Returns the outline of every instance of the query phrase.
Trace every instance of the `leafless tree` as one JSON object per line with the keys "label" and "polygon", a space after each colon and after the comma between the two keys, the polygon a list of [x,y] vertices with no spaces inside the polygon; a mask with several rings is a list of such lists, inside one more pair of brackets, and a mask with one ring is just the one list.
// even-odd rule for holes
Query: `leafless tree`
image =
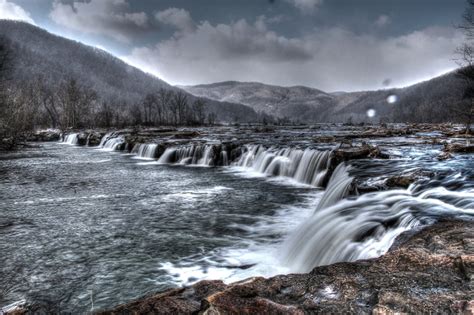
{"label": "leafless tree", "polygon": [[193,103],[192,110],[194,117],[195,124],[201,125],[206,123],[206,104],[202,99],[198,99]]}
{"label": "leafless tree", "polygon": [[158,99],[156,103],[156,107],[158,123],[161,124],[170,124],[170,122],[171,116],[169,111],[170,105],[172,98],[172,91],[168,90],[162,88],[162,89],[159,90],[157,97]]}
{"label": "leafless tree", "polygon": [[87,121],[91,116],[91,111],[93,103],[97,100],[97,93],[93,90],[82,86],[74,79],[70,79],[69,81],[61,85],[58,95],[59,97],[59,101],[62,111],[62,119],[61,124],[63,128],[79,128],[91,124]]}
{"label": "leafless tree", "polygon": [[458,57],[457,62],[461,67],[457,73],[458,77],[464,81],[465,86],[462,101],[453,109],[464,121],[466,125],[466,133],[470,133],[471,131],[470,127],[474,119],[474,47],[474,0],[467,0],[467,7],[463,16],[463,23],[457,27],[463,30],[466,38],[464,43],[457,49],[457,53]]}
{"label": "leafless tree", "polygon": [[172,121],[174,125],[179,125],[184,123],[185,121],[185,117],[187,109],[187,98],[186,94],[180,91],[174,93],[170,103],[170,110],[173,121]]}

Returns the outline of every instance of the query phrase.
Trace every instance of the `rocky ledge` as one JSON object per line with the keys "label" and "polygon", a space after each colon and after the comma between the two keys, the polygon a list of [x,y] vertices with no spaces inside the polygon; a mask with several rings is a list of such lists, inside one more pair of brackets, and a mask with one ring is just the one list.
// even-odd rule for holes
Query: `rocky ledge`
{"label": "rocky ledge", "polygon": [[349,263],[340,263],[316,268],[308,274],[294,274],[277,276],[267,279],[259,277],[227,285],[220,281],[201,281],[187,288],[174,289],[148,296],[136,301],[99,313],[103,315],[108,314],[293,314],[316,313],[354,313],[391,314],[400,313],[473,314],[474,310],[473,282],[474,258],[474,221],[442,221],[413,235],[403,235],[387,254],[379,258]]}

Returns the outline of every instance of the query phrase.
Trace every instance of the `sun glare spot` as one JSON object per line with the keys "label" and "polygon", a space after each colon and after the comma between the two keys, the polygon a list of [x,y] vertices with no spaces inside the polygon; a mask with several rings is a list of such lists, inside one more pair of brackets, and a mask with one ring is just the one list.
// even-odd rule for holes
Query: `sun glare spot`
{"label": "sun glare spot", "polygon": [[387,101],[389,104],[393,104],[397,102],[398,100],[398,96],[396,95],[390,95],[387,97]]}

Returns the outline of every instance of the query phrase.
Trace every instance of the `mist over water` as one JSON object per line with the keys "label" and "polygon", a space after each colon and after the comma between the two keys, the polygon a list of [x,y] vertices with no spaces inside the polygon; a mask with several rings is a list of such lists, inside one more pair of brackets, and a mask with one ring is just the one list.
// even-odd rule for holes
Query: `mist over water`
{"label": "mist over water", "polygon": [[[140,146],[136,153],[146,161],[113,151],[124,140],[118,137],[103,142],[100,149],[87,148],[50,143],[1,156],[0,244],[2,268],[0,272],[7,289],[0,300],[0,306],[21,300],[44,301],[57,305],[62,310],[82,313],[105,308],[160,290],[205,279],[222,279],[228,282],[258,275],[268,276],[281,273],[308,271],[319,265],[379,256],[388,250],[397,236],[405,231],[432,223],[442,217],[472,218],[474,206],[474,164],[470,156],[460,156],[445,162],[433,162],[431,154],[440,150],[437,146],[397,147],[403,157],[395,160],[361,160],[338,166],[325,191],[318,187],[327,165],[326,151],[251,146],[235,161],[226,160],[225,167],[190,167],[183,164],[208,165],[212,151],[208,146],[193,147],[179,146],[168,149],[157,159],[153,158],[156,145]],[[382,191],[356,196],[348,195],[348,189],[355,179],[362,183],[373,183],[405,170],[421,169],[436,172],[433,178],[420,181],[405,190]],[[75,144],[72,135],[65,143]]]}

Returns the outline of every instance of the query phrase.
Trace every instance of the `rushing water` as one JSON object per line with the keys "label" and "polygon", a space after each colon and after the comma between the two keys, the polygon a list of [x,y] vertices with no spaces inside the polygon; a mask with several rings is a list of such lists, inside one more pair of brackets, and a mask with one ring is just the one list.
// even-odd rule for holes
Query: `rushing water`
{"label": "rushing water", "polygon": [[[146,161],[135,160],[135,155],[112,152],[125,141],[121,136],[103,139],[100,150],[52,143],[0,156],[0,230],[1,272],[0,306],[22,300],[49,303],[62,311],[84,313],[113,306],[151,292],[204,279],[238,280],[248,276],[307,271],[315,266],[340,261],[374,257],[384,253],[400,233],[434,221],[443,216],[470,218],[474,210],[474,162],[471,156],[465,155],[446,162],[433,162],[440,148],[435,146],[397,148],[405,158],[390,160],[363,160],[339,166],[334,173],[325,192],[318,188],[327,168],[329,151],[264,148],[260,146],[248,146],[236,161],[230,161],[230,152],[223,149],[215,151],[212,145],[191,146],[187,145],[168,148],[157,158],[157,144],[143,145],[131,150]],[[414,169],[429,170],[436,173],[432,179],[421,181],[406,190],[375,192],[358,196],[347,196],[354,177],[361,182],[372,183],[383,180],[384,176]],[[203,166],[211,164],[213,154],[219,154],[219,164],[229,166],[210,168],[175,165],[162,165],[167,163]],[[72,136],[65,139],[65,143],[76,144]]]}

